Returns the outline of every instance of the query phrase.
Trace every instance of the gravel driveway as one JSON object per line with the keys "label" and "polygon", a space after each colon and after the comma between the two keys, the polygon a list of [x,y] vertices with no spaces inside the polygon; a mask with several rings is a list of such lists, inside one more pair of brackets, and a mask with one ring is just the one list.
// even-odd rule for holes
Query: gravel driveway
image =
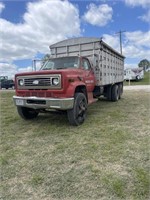
{"label": "gravel driveway", "polygon": [[133,85],[135,86],[124,86],[124,90],[144,90],[150,92],[150,85],[135,85],[137,86]]}

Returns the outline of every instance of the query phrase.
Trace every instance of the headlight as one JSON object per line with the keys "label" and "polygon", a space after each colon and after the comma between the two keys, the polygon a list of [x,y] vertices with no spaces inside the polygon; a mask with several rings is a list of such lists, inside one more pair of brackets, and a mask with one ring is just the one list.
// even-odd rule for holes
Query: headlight
{"label": "headlight", "polygon": [[22,86],[24,85],[24,80],[23,79],[19,79],[18,82],[19,85]]}
{"label": "headlight", "polygon": [[53,78],[52,80],[52,84],[56,86],[59,84],[59,78]]}

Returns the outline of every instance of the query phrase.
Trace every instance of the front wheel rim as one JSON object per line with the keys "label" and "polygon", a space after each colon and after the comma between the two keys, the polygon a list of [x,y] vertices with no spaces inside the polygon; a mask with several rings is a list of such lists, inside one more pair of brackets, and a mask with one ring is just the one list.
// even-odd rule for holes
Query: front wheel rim
{"label": "front wheel rim", "polygon": [[76,117],[77,120],[80,121],[84,120],[87,108],[86,101],[87,100],[83,99],[79,102],[78,109]]}

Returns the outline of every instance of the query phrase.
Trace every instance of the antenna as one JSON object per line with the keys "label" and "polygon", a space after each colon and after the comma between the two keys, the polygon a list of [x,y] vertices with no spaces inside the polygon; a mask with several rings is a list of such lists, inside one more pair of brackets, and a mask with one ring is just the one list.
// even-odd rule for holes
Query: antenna
{"label": "antenna", "polygon": [[125,31],[121,31],[121,30],[115,34],[119,34],[120,42],[120,52],[122,55],[122,33],[127,32]]}

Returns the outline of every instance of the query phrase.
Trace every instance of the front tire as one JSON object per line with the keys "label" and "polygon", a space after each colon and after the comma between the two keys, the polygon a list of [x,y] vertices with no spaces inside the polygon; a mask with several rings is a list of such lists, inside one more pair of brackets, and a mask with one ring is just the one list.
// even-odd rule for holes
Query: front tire
{"label": "front tire", "polygon": [[37,110],[30,108],[22,107],[18,106],[17,109],[18,113],[20,116],[22,118],[26,120],[28,120],[33,119],[37,117],[39,113]]}
{"label": "front tire", "polygon": [[82,93],[76,93],[75,96],[74,105],[73,109],[67,111],[68,119],[70,124],[74,126],[76,126],[80,125],[85,121],[87,108],[87,100],[84,94]]}

